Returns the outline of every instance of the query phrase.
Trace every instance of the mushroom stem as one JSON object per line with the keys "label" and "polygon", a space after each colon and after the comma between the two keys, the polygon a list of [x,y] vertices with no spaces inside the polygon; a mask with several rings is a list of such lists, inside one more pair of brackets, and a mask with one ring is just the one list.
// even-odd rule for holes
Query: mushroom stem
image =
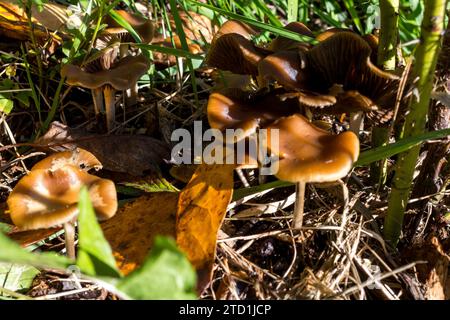
{"label": "mushroom stem", "polygon": [[129,46],[128,44],[120,44],[119,49],[119,55],[121,59],[127,56],[128,56],[128,52]]}
{"label": "mushroom stem", "polygon": [[358,136],[362,126],[364,118],[364,113],[361,111],[358,112],[350,114],[350,121],[349,130],[356,134]]}
{"label": "mushroom stem", "polygon": [[302,181],[303,182],[297,182],[296,185],[296,200],[294,209],[293,220],[293,227],[294,229],[298,229],[302,227],[303,223],[304,206],[305,188],[306,183]]}
{"label": "mushroom stem", "polygon": [[243,169],[238,168],[237,167],[236,172],[238,176],[245,188],[249,188],[250,186],[250,185],[247,180],[242,170]]}
{"label": "mushroom stem", "polygon": [[106,109],[107,126],[107,130],[110,131],[114,128],[115,120],[115,90],[110,86],[106,85],[103,90]]}
{"label": "mushroom stem", "polygon": [[128,89],[127,89],[125,93],[126,93],[125,105],[128,106],[132,106],[136,104],[137,103],[137,99],[138,89],[137,83],[133,84],[135,85],[130,85],[132,86]]}
{"label": "mushroom stem", "polygon": [[104,111],[103,95],[102,90],[101,88],[97,88],[91,90],[93,98],[95,114],[98,115],[99,113]]}
{"label": "mushroom stem", "polygon": [[76,257],[75,252],[75,228],[73,223],[69,222],[65,223],[64,222],[65,240],[66,253],[69,259],[75,260]]}

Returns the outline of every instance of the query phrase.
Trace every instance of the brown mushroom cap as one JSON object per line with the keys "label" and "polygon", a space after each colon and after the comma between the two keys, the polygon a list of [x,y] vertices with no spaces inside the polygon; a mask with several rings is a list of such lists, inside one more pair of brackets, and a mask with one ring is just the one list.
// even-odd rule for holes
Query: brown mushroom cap
{"label": "brown mushroom cap", "polygon": [[[154,24],[149,20],[142,17],[138,15],[129,13],[124,10],[116,10],[117,15],[118,14],[128,22],[138,34],[141,38],[142,42],[147,44],[151,42],[153,38],[154,34]],[[108,16],[105,21],[111,29],[110,28],[109,33],[114,33],[121,37],[122,41],[129,42],[134,42],[134,39],[129,35],[127,31],[120,26],[115,20]],[[106,29],[106,33],[108,33],[108,29]]]}
{"label": "brown mushroom cap", "polygon": [[249,40],[240,34],[234,33],[225,34],[213,41],[206,57],[206,61],[209,66],[218,68],[218,69],[230,71],[237,74],[243,74],[258,75],[258,63],[266,56],[270,53],[270,51],[256,46]]}
{"label": "brown mushroom cap", "polygon": [[238,34],[245,38],[249,40],[252,36],[256,36],[259,32],[254,29],[250,26],[242,22],[235,20],[228,20],[222,25],[216,33],[214,37],[212,42],[216,41],[218,39],[224,35],[229,34]]}
{"label": "brown mushroom cap", "polygon": [[99,220],[104,220],[113,216],[117,209],[117,197],[114,184],[112,181],[96,177],[85,172],[74,166],[68,165],[54,170],[39,169],[31,171],[28,175],[22,178],[15,187],[8,198],[7,202],[10,212],[11,218],[15,225],[24,230],[31,230],[45,228],[49,228],[73,221],[79,213],[78,208],[79,192],[82,186],[87,186],[93,206]]}
{"label": "brown mushroom cap", "polygon": [[[282,36],[278,36],[268,45],[268,49],[275,52],[285,50],[294,50],[298,49],[305,50],[309,49],[311,46],[307,43],[301,42],[283,37]],[[287,30],[298,33],[300,35],[313,38],[314,36],[310,29],[302,23],[298,22],[292,22],[283,27]]]}
{"label": "brown mushroom cap", "polygon": [[357,90],[369,97],[377,96],[381,91],[379,87],[394,80],[398,80],[399,77],[394,74],[380,70],[370,60],[372,50],[368,43],[360,36],[352,32],[341,31],[327,38],[309,51],[307,68],[309,68],[311,73],[317,73],[315,84],[318,87],[329,88],[335,84],[342,84],[345,90]]}
{"label": "brown mushroom cap", "polygon": [[71,151],[59,152],[49,156],[39,162],[33,166],[31,170],[47,169],[53,171],[65,166],[70,165],[75,166],[85,171],[88,171],[93,168],[96,170],[102,169],[102,165],[98,159],[91,153],[81,148],[77,148]]}
{"label": "brown mushroom cap", "polygon": [[126,90],[136,83],[143,74],[149,69],[150,63],[146,57],[142,55],[138,55],[136,56],[128,56],[122,59],[114,65],[108,70],[102,70],[94,73],[90,73],[75,65],[70,64],[64,65],[61,71],[61,76],[66,78],[66,82],[70,85],[75,85],[91,89],[96,89],[108,85],[112,86],[115,90]]}
{"label": "brown mushroom cap", "polygon": [[256,46],[251,41],[252,36],[258,35],[258,32],[248,25],[242,22],[233,20],[229,20],[222,25],[213,38],[210,48],[206,57],[206,62],[209,66],[239,74],[257,75],[257,65],[260,60],[272,52]]}
{"label": "brown mushroom cap", "polygon": [[279,168],[277,173],[275,174],[279,179],[292,182],[324,182],[337,180],[348,174],[359,155],[359,141],[356,135],[349,131],[336,135],[331,134],[324,130],[318,128],[313,125],[304,117],[298,114],[280,119],[268,127],[268,133],[267,146],[270,150],[270,140],[273,134],[271,130],[275,129],[279,130],[279,150],[271,150],[274,153],[278,151],[279,157]]}
{"label": "brown mushroom cap", "polygon": [[275,80],[281,85],[288,89],[293,89],[306,88],[308,81],[308,75],[305,71],[305,57],[300,52],[294,51],[282,51],[269,55],[260,61],[258,65],[258,70],[259,76],[267,80]]}
{"label": "brown mushroom cap", "polygon": [[210,95],[207,107],[208,120],[211,127],[223,131],[227,129],[243,129],[243,134],[235,138],[238,141],[254,133],[258,127],[262,127],[271,123],[280,117],[290,115],[298,111],[298,105],[294,99],[288,99],[283,101],[276,92],[267,95],[249,98],[248,93],[235,89],[229,89],[221,93],[217,92]]}

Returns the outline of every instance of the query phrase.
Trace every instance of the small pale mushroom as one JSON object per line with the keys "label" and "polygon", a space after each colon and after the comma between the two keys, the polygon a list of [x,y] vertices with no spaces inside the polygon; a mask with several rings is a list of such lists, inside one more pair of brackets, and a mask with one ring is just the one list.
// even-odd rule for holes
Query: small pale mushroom
{"label": "small pale mushroom", "polygon": [[107,127],[108,131],[113,129],[115,121],[115,90],[125,90],[134,86],[142,75],[146,73],[150,66],[150,61],[143,55],[128,56],[111,65],[109,69],[104,69],[84,67],[84,68],[75,65],[69,64],[64,65],[61,71],[61,75],[66,78],[66,82],[70,85],[79,86],[98,91],[103,91],[104,103],[106,107]]}
{"label": "small pale mushroom", "polygon": [[[63,225],[66,233],[65,237],[67,254],[71,259],[75,259],[74,234],[74,224],[79,212],[78,208],[79,192],[83,186],[87,187],[98,220],[105,220],[111,218],[117,210],[117,196],[114,183],[110,180],[99,178],[84,171],[73,161],[77,156],[70,159],[65,152],[51,156],[51,159],[45,159],[34,167],[29,174],[22,178],[13,189],[7,200],[11,218],[14,224],[22,230],[30,230],[43,229]],[[88,159],[87,163],[93,163],[94,158]],[[60,154],[62,159],[57,159]]]}
{"label": "small pale mushroom", "polygon": [[[278,170],[275,174],[278,178],[282,180],[296,183],[296,202],[294,211],[293,228],[301,228],[303,221],[303,213],[305,184],[311,182],[316,183],[331,182],[342,178],[348,174],[359,155],[359,141],[357,136],[353,132],[349,131],[336,135],[330,133],[313,125],[304,117],[298,114],[287,117],[281,118],[266,128],[268,136],[266,147],[273,153],[278,156]],[[271,130],[278,130],[279,146],[278,150],[271,150],[271,146],[270,139],[273,134]]]}

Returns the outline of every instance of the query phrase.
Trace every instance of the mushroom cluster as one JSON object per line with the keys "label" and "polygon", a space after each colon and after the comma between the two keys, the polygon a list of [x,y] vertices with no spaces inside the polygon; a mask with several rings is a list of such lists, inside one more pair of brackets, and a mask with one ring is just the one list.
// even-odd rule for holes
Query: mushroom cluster
{"label": "mushroom cluster", "polygon": [[[334,29],[325,32],[316,37],[317,45],[278,37],[264,47],[253,44],[252,38],[259,33],[249,26],[238,21],[228,21],[220,29],[213,40],[206,60],[210,66],[236,74],[249,75],[257,82],[260,91],[250,92],[237,88],[230,88],[211,94],[207,105],[208,120],[212,128],[223,130],[240,128],[242,133],[234,142],[247,138],[259,129],[267,129],[267,138],[260,142],[275,158],[279,168],[275,174],[279,179],[297,183],[297,199],[294,211],[294,228],[299,228],[302,224],[305,183],[334,182],[346,176],[359,156],[358,125],[352,130],[335,135],[314,125],[306,114],[365,114],[373,121],[380,123],[388,121],[393,110],[400,78],[395,74],[383,71],[375,66],[377,38],[373,36],[362,37],[348,30]],[[312,33],[305,25],[295,22],[285,28],[306,37],[313,37]],[[278,147],[273,149],[271,140],[277,130]]]}
{"label": "mushroom cluster", "polygon": [[[267,87],[273,84],[284,89],[283,99],[296,98],[301,108],[320,114],[364,113],[377,124],[387,122],[392,115],[400,77],[395,74],[378,69],[374,63],[378,43],[378,39],[372,35],[360,36],[350,30],[342,29],[330,29],[316,36],[317,45],[296,41],[279,36],[264,47],[255,45],[251,38],[259,35],[257,31],[241,22],[228,21],[220,29],[213,40],[207,56],[207,65],[237,74],[251,75],[256,79],[260,88]],[[313,37],[313,33],[302,23],[294,22],[287,25],[286,29],[306,37]]]}
{"label": "mushroom cluster", "polygon": [[[106,21],[107,26],[102,32],[96,40],[94,46],[94,52],[82,65],[68,64],[64,65],[61,70],[61,75],[69,85],[74,85],[86,88],[91,89],[93,98],[96,116],[106,108],[107,128],[109,132],[113,128],[115,123],[115,93],[117,89],[126,93],[126,104],[131,105],[135,104],[137,100],[137,81],[146,73],[150,66],[150,60],[140,53],[135,51],[132,56],[129,43],[135,41],[129,32],[116,23],[113,19],[108,18]],[[135,14],[131,14],[123,10],[119,10],[115,12],[132,26],[139,36],[142,42],[146,44],[150,43],[153,39],[154,27],[152,22]]]}
{"label": "mushroom cluster", "polygon": [[[100,33],[93,45],[93,53],[80,64],[65,64],[61,70],[61,75],[69,85],[78,86],[91,90],[93,99],[96,116],[106,111],[107,131],[113,130],[115,123],[115,94],[117,90],[125,92],[125,106],[131,106],[137,103],[137,81],[150,69],[150,63],[154,64],[157,71],[176,65],[176,56],[157,52],[153,53],[152,61],[143,55],[139,49],[129,45],[136,41],[129,31],[119,25],[115,20],[108,16],[104,21],[107,27]],[[151,21],[136,14],[132,14],[122,10],[115,10],[116,14],[122,18],[135,30],[143,44],[151,44],[166,47],[182,49],[181,41],[177,35],[171,38],[164,38],[160,35],[155,36],[155,26]],[[196,54],[202,51],[201,47],[188,39],[188,49],[191,53]]]}
{"label": "mushroom cluster", "polygon": [[23,230],[32,230],[50,228],[63,225],[66,233],[65,237],[67,254],[71,258],[75,258],[74,235],[74,224],[79,212],[78,205],[80,189],[84,186],[88,187],[89,194],[98,220],[105,220],[111,218],[117,210],[117,196],[115,186],[111,180],[103,179],[88,173],[90,169],[101,169],[101,164],[96,157],[86,150],[78,148],[74,150],[56,153],[44,159],[33,166],[30,172],[17,183],[7,200],[11,219],[16,226]]}

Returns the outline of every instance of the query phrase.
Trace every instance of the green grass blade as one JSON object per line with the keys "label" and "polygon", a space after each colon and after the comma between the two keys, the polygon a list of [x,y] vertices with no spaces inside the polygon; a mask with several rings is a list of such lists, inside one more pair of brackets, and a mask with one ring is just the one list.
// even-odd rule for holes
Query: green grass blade
{"label": "green grass blade", "polygon": [[362,166],[367,165],[373,162],[388,158],[392,156],[408,150],[428,140],[439,139],[450,135],[450,129],[443,129],[445,130],[434,131],[423,134],[416,136],[403,139],[394,143],[383,146],[378,147],[367,151],[362,152],[358,160],[355,164],[355,166]]}
{"label": "green grass blade", "polygon": [[139,35],[127,21],[115,11],[114,10],[110,10],[109,13],[110,17],[114,19],[117,23],[129,32],[135,40],[136,42],[141,43],[142,43],[141,39]]}
{"label": "green grass blade", "polygon": [[134,46],[142,49],[151,51],[155,51],[179,57],[183,57],[195,60],[203,60],[204,58],[203,56],[191,53],[188,51],[178,49],[174,48],[159,46],[160,45],[139,44],[130,44]]}
{"label": "green grass blade", "polygon": [[361,21],[357,12],[355,9],[355,5],[353,0],[344,0],[343,2],[347,10],[351,17],[354,24],[358,30],[360,34],[363,34],[364,33],[364,29],[362,25]]}
{"label": "green grass blade", "polygon": [[291,22],[298,21],[299,4],[298,2],[300,1],[296,0],[288,0],[288,5],[287,16],[288,22]]}
{"label": "green grass blade", "polygon": [[236,14],[207,4],[196,2],[193,0],[187,0],[190,2],[194,3],[199,6],[207,8],[220,14],[228,17],[232,19],[238,20],[254,26],[262,30],[268,31],[280,36],[294,40],[299,41],[311,43],[316,43],[315,39],[305,36],[300,36],[298,33],[287,30],[281,27],[270,25],[266,23],[251,19],[242,15]]}
{"label": "green grass blade", "polygon": [[[176,0],[169,0],[171,10],[173,18],[175,23],[177,34],[180,40],[182,47],[185,52],[189,52],[189,48],[187,43],[186,36],[180,16],[178,9]],[[192,62],[191,58],[185,58],[189,69],[191,80],[192,87],[196,104],[199,107],[198,93],[195,72]]]}

